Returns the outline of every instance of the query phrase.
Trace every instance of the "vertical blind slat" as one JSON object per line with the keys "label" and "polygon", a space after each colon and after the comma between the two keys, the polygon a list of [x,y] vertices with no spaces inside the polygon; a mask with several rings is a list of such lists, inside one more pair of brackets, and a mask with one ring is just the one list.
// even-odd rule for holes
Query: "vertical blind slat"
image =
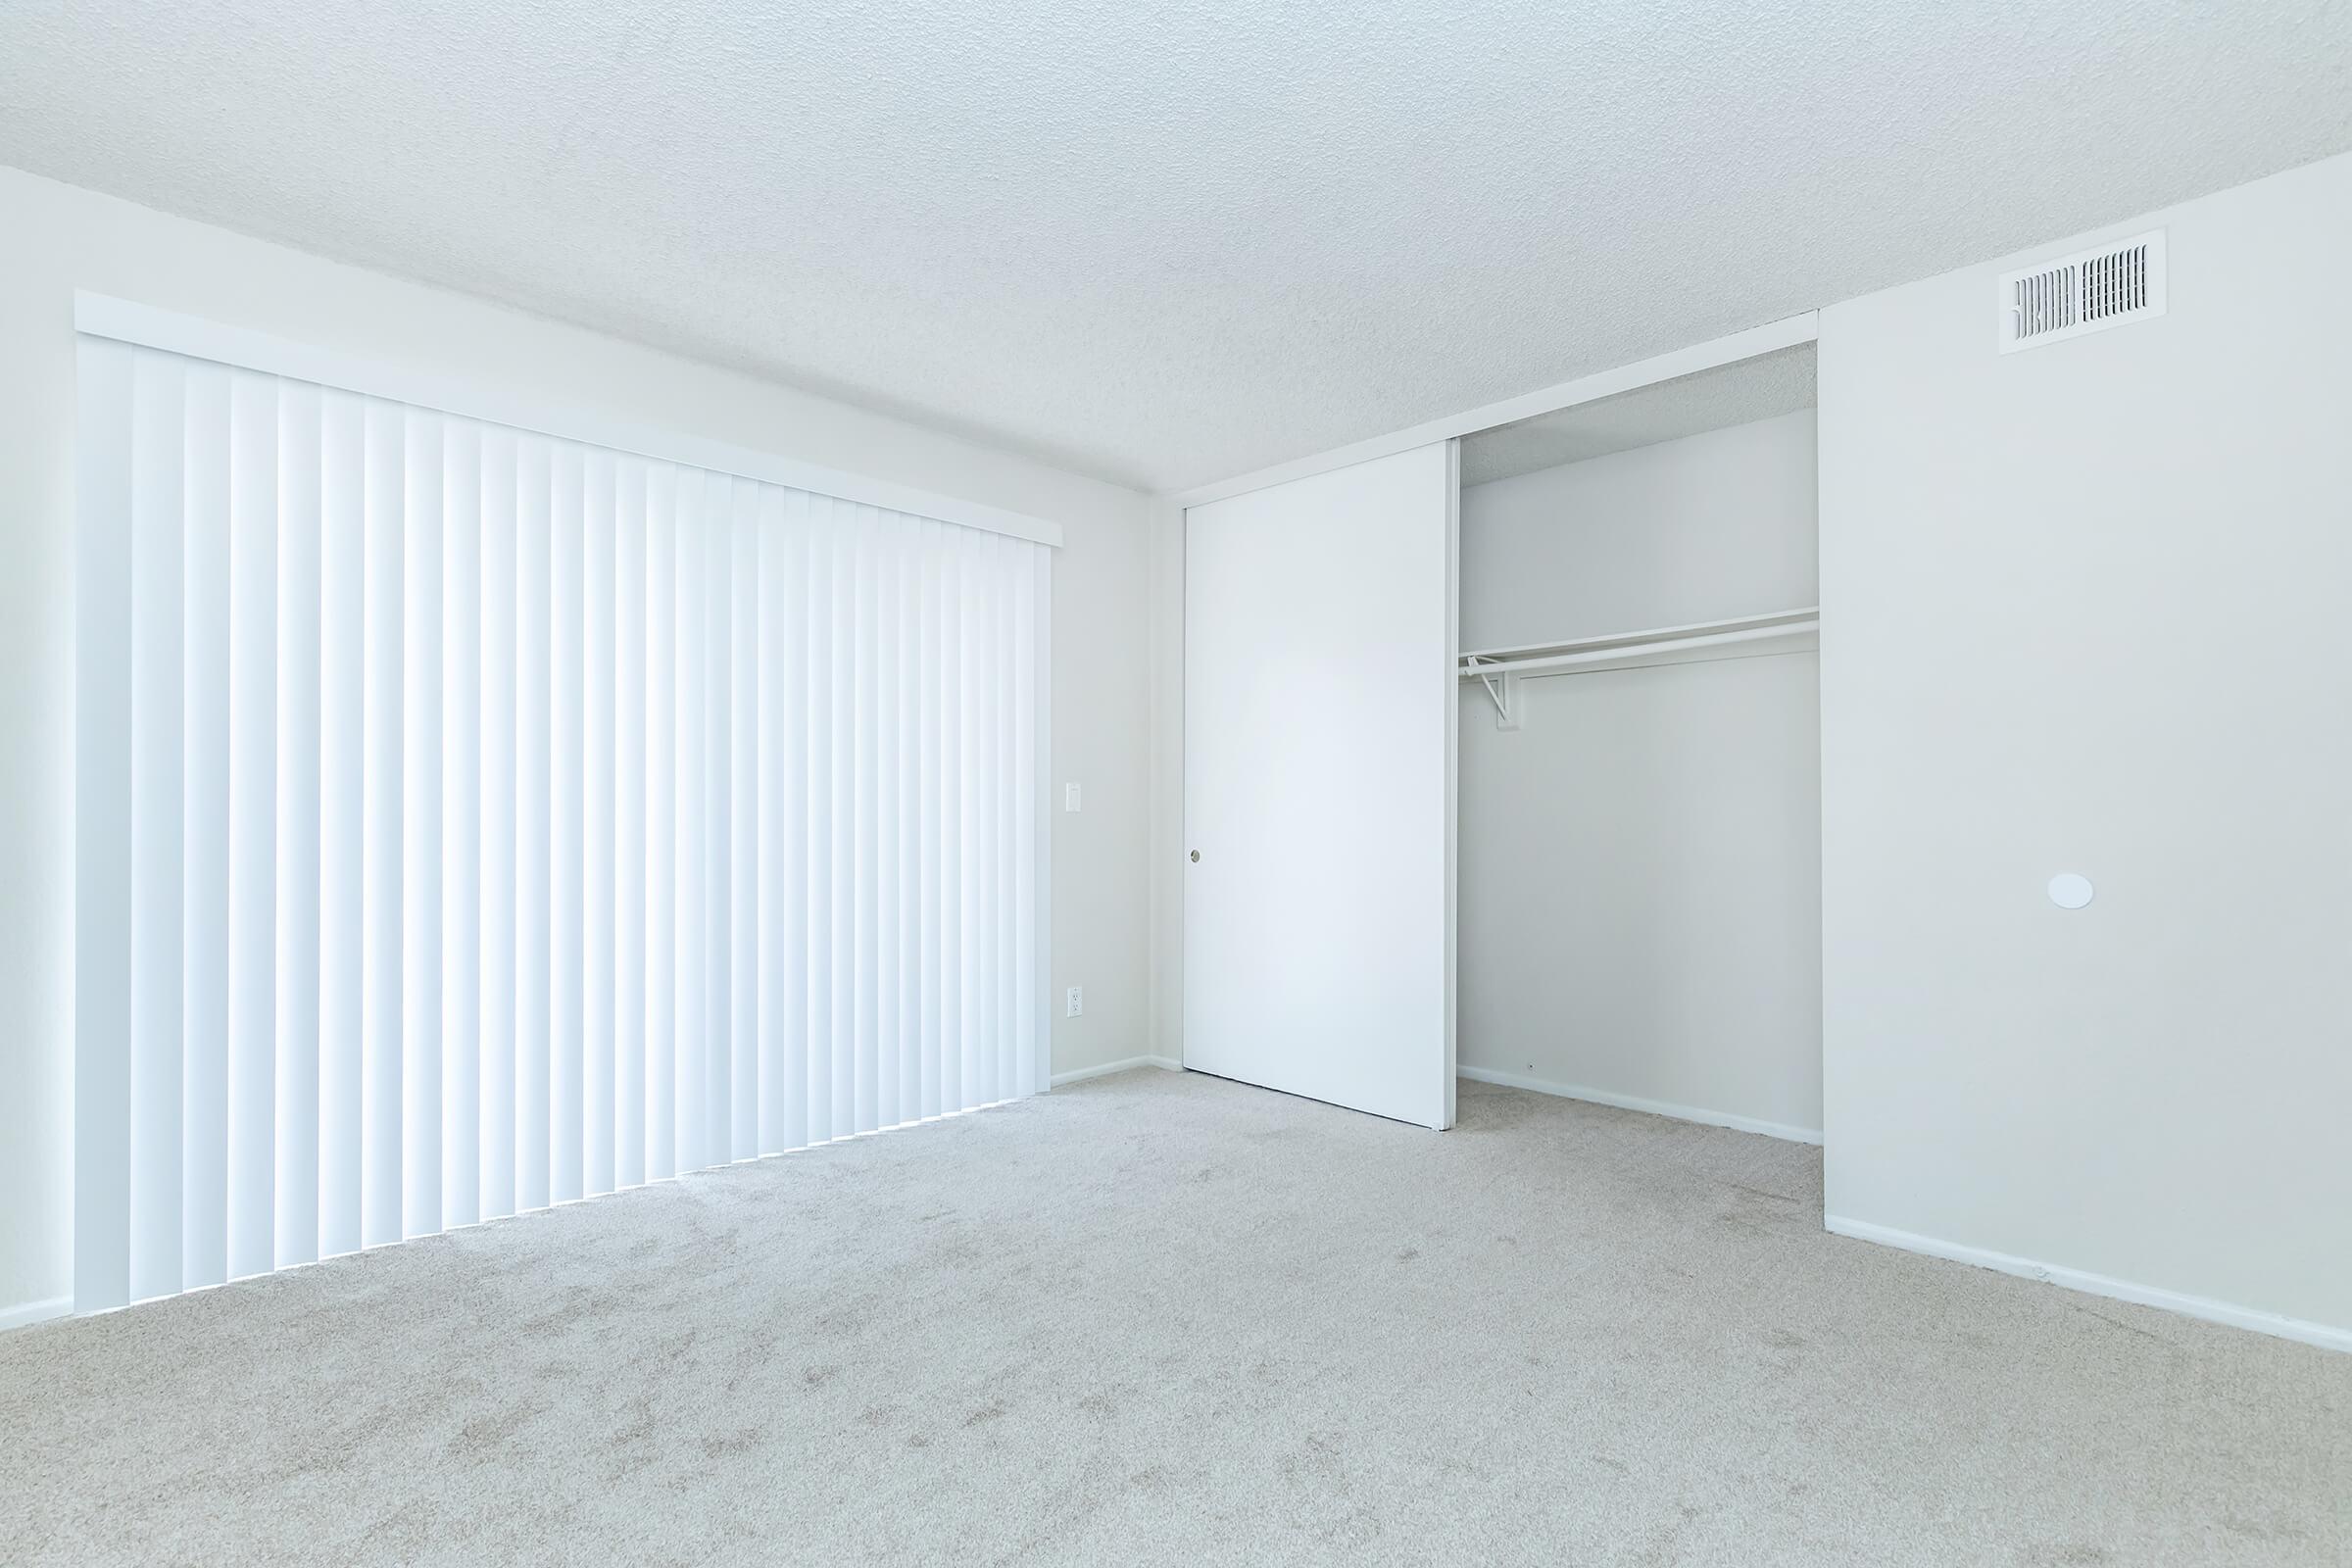
{"label": "vertical blind slat", "polygon": [[141,355],[135,368],[131,415],[132,541],[131,840],[132,844],[130,1128],[129,1297],[133,1300],[182,1290],[183,953],[183,721],[184,378],[172,365]]}
{"label": "vertical blind slat", "polygon": [[778,1147],[799,1149],[809,1141],[808,972],[808,742],[805,717],[810,699],[809,629],[806,614],[809,564],[808,495],[789,490],[781,496],[775,633],[782,650],[773,667],[778,675],[774,703],[780,752],[778,857],[782,868],[773,941],[773,977],[780,990],[778,1025],[782,1038],[778,1066],[782,1118]]}
{"label": "vertical blind slat", "polygon": [[1030,772],[1024,785],[1035,835],[1021,861],[1022,872],[1033,880],[1032,906],[1025,917],[1021,934],[1030,951],[1026,973],[1033,977],[1035,992],[1023,1011],[1023,1027],[1028,1031],[1030,1057],[1024,1093],[1040,1093],[1050,1089],[1052,1074],[1051,1021],[1055,1014],[1051,946],[1053,907],[1052,830],[1053,798],[1052,684],[1052,551],[1030,551],[1030,593],[1019,646],[1030,664],[1020,687],[1031,707]]}
{"label": "vertical blind slat", "polygon": [[918,808],[921,848],[917,870],[920,911],[921,1021],[917,1048],[920,1057],[919,1112],[926,1117],[940,1114],[942,1100],[943,906],[942,843],[942,684],[940,673],[944,658],[941,631],[942,536],[939,526],[927,520],[916,524],[922,537],[920,584],[917,611],[919,644]]}
{"label": "vertical blind slat", "polygon": [[134,616],[132,353],[122,345],[84,337],[77,346],[77,491],[80,515],[76,548],[76,748],[77,799],[74,1119],[74,1298],[87,1311],[127,1304],[131,1296],[133,813],[133,675],[138,645]]}
{"label": "vertical blind slat", "polygon": [[734,664],[732,642],[733,600],[727,582],[733,544],[732,480],[716,474],[708,479],[700,534],[706,747],[704,843],[707,952],[702,1142],[705,1160],[716,1164],[732,1159],[732,1115],[729,1098],[733,1067],[733,755],[732,703]]}
{"label": "vertical blind slat", "polygon": [[179,667],[183,690],[184,797],[183,849],[184,940],[182,1252],[182,1289],[213,1285],[226,1280],[229,916],[229,599],[230,375],[220,366],[196,366],[185,383],[183,500],[184,643]]}
{"label": "vertical blind slat", "polygon": [[873,772],[873,881],[871,890],[874,989],[874,1040],[875,1126],[884,1130],[901,1125],[901,1032],[899,877],[903,849],[900,840],[900,666],[906,657],[897,640],[905,634],[900,615],[900,566],[894,556],[895,514],[874,512],[865,535],[874,569],[874,660],[866,696],[871,714]]}
{"label": "vertical blind slat", "polygon": [[993,655],[998,673],[1002,721],[997,733],[998,768],[992,780],[1000,833],[998,883],[999,920],[997,961],[993,968],[999,993],[999,1099],[1010,1099],[1022,1093],[1021,1008],[1024,1001],[1025,954],[1020,939],[1021,896],[1019,868],[1022,846],[1021,763],[1023,759],[1024,716],[1019,699],[1018,662],[1011,640],[1017,613],[1018,577],[1014,551],[996,547],[997,568],[994,588],[996,632]]}
{"label": "vertical blind slat", "polygon": [[704,777],[707,747],[707,600],[703,557],[702,517],[707,474],[691,469],[679,471],[674,526],[674,655],[676,669],[673,719],[676,729],[673,852],[675,939],[672,982],[674,990],[673,1091],[675,1159],[679,1170],[693,1170],[709,1162],[704,1155],[703,1061],[708,1044],[704,1022],[710,991],[705,966],[709,943],[704,834],[708,804]]}
{"label": "vertical blind slat", "polygon": [[614,594],[613,723],[614,896],[613,975],[614,979],[613,1178],[615,1186],[638,1186],[646,1182],[646,851],[645,673],[647,465],[640,459],[623,457],[617,469],[613,564]]}
{"label": "vertical blind slat", "polygon": [[646,532],[647,618],[646,622],[647,965],[647,1173],[650,1180],[667,1179],[678,1171],[675,1137],[676,911],[676,756],[679,748],[676,718],[675,511],[678,473],[673,465],[657,465],[649,476]]}
{"label": "vertical blind slat", "polygon": [[[788,1149],[783,1130],[786,1113],[784,931],[781,906],[785,875],[782,726],[790,678],[784,660],[781,587],[784,565],[782,548],[762,548],[758,572],[757,663],[762,674],[757,717],[758,876],[758,924],[760,947],[757,974],[758,1039],[758,1143],[762,1153]],[[781,544],[781,493],[770,488],[761,495],[760,532],[768,543]]]}
{"label": "vertical blind slat", "polygon": [[405,466],[402,798],[402,989],[400,1237],[436,1233],[442,1228],[442,967],[443,730],[442,506],[444,495],[442,421],[437,416],[412,410],[405,422]]}
{"label": "vertical blind slat", "polygon": [[554,789],[551,776],[555,720],[552,668],[554,573],[551,539],[555,479],[553,443],[527,434],[518,439],[515,580],[515,842],[516,959],[515,986],[516,1209],[542,1209],[552,1201],[555,1074],[552,1035],[554,1011]]}
{"label": "vertical blind slat", "polygon": [[275,1081],[274,1264],[281,1268],[317,1259],[320,1237],[320,1073],[322,902],[320,812],[323,758],[320,698],[323,675],[321,634],[324,443],[318,388],[282,382],[276,399],[277,436],[276,732],[272,739],[276,779]]}
{"label": "vertical blind slat", "polygon": [[615,571],[616,461],[612,453],[592,451],[585,456],[581,644],[583,659],[582,739],[582,853],[584,869],[582,964],[583,1051],[582,1108],[584,1196],[613,1191],[615,1162],[615,922],[616,918],[615,811]]}
{"label": "vertical blind slat", "polygon": [[442,527],[443,687],[442,796],[441,1226],[471,1225],[481,1217],[480,1192],[482,1112],[480,1053],[482,930],[481,755],[483,694],[481,594],[482,430],[470,421],[451,420],[444,434]]}
{"label": "vertical blind slat", "polygon": [[276,1268],[277,1064],[276,929],[277,876],[277,712],[278,382],[272,377],[237,371],[229,388],[227,854],[228,873],[225,1143],[225,1269],[228,1277],[246,1277]]}
{"label": "vertical blind slat", "polygon": [[922,846],[919,804],[923,791],[919,678],[924,643],[920,618],[920,522],[903,515],[892,520],[892,546],[897,565],[898,662],[896,699],[897,857],[898,1041],[899,1101],[893,1120],[904,1124],[922,1116],[922,959],[920,916]]}
{"label": "vertical blind slat", "polygon": [[[855,746],[860,691],[857,683],[856,615],[830,614],[832,678],[824,695],[829,721],[825,754],[829,784],[826,816],[832,827],[828,856],[828,899],[825,919],[829,953],[827,1043],[830,1101],[826,1123],[830,1137],[846,1137],[856,1132],[857,1030],[856,825],[857,817]],[[856,508],[834,500],[823,507],[829,558],[828,605],[855,604],[857,576]]]}
{"label": "vertical blind slat", "polygon": [[365,669],[362,822],[363,966],[361,1246],[373,1246],[402,1238],[401,1140],[403,1023],[404,729],[405,421],[400,408],[368,399],[365,407],[364,506]]}
{"label": "vertical blind slat", "polygon": [[321,396],[319,810],[320,828],[319,1256],[355,1251],[361,1247],[365,1111],[366,953],[366,407],[361,398],[330,390]]}
{"label": "vertical blind slat", "polygon": [[[861,1133],[877,1128],[878,1071],[878,794],[877,755],[879,648],[876,623],[878,551],[854,547],[856,585],[852,620],[856,650],[853,772],[851,827],[856,853],[852,879],[855,995],[852,1059],[855,1071],[854,1127]],[[870,533],[875,518],[871,509],[859,508],[856,518],[859,537]]]}
{"label": "vertical blind slat", "polygon": [[516,1210],[517,875],[516,533],[519,485],[516,443],[513,432],[491,426],[482,433],[480,526],[481,564],[479,641],[482,680],[480,718],[480,964],[478,1051],[480,1078],[479,1191],[481,1218],[506,1217]]}
{"label": "vertical blind slat", "polygon": [[550,891],[552,938],[550,996],[550,1200],[558,1203],[578,1200],[584,1193],[586,1030],[584,957],[586,872],[584,850],[584,584],[585,451],[569,443],[559,443],[551,461],[551,625]]}
{"label": "vertical blind slat", "polygon": [[759,485],[739,480],[732,487],[729,544],[724,589],[730,601],[728,648],[732,663],[727,730],[731,738],[730,809],[730,1054],[727,1091],[730,1155],[739,1160],[760,1154],[758,1135],[758,888],[759,847],[757,715],[760,675],[758,663]]}
{"label": "vertical blind slat", "polygon": [[965,954],[964,949],[964,791],[966,694],[970,677],[969,649],[964,645],[961,607],[962,583],[960,534],[949,530],[941,536],[939,552],[939,657],[934,666],[939,688],[940,761],[935,798],[939,819],[939,884],[933,899],[942,925],[936,971],[941,985],[939,1061],[941,1110],[965,1102],[964,1039]]}
{"label": "vertical blind slat", "polygon": [[801,614],[807,628],[809,668],[805,725],[807,871],[804,906],[808,1136],[812,1143],[833,1138],[833,704],[836,630],[833,617],[823,612],[834,596],[834,566],[829,499],[811,496],[806,506],[808,566]]}
{"label": "vertical blind slat", "polygon": [[75,1303],[94,1310],[983,1104],[1047,1085],[1046,549],[927,519],[118,343],[80,344]]}

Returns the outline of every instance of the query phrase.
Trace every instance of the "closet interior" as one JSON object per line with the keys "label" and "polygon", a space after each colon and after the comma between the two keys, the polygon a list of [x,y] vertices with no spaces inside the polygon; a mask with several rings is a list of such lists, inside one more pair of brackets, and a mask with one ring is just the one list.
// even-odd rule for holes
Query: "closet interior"
{"label": "closet interior", "polygon": [[1456,1005],[1461,1075],[1818,1142],[1821,1111],[1821,878],[1815,351],[1809,343],[1467,436],[1460,442]]}

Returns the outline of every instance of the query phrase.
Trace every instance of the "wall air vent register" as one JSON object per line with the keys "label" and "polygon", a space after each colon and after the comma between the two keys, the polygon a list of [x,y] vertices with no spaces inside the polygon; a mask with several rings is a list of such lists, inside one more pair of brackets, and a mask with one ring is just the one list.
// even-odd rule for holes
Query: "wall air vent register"
{"label": "wall air vent register", "polygon": [[2002,353],[2034,348],[2166,313],[2165,231],[2157,231],[2003,275],[1998,282],[1999,346]]}

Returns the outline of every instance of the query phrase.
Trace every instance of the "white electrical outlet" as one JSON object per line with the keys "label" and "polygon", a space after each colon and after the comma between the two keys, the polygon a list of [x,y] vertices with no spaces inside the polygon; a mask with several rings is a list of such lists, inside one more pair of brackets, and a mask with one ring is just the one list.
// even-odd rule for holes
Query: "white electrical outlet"
{"label": "white electrical outlet", "polygon": [[1066,1015],[1072,1017],[1083,1015],[1084,1005],[1083,987],[1074,985],[1067,988]]}
{"label": "white electrical outlet", "polygon": [[1065,788],[1065,811],[1074,813],[1081,811],[1081,789],[1078,783],[1066,783]]}

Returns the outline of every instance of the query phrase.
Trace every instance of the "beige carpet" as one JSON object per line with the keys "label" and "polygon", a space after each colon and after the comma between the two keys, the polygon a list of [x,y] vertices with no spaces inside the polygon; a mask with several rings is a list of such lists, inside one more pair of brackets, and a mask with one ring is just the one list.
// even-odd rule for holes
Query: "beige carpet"
{"label": "beige carpet", "polygon": [[1145,1070],[913,1132],[870,1138],[114,1314],[0,1335],[0,1562],[24,1563],[968,1563],[2326,1564],[2352,1562],[2352,1358],[1825,1236],[1815,1150],[1465,1083],[1458,1130],[1442,1136],[1204,1077]]}

